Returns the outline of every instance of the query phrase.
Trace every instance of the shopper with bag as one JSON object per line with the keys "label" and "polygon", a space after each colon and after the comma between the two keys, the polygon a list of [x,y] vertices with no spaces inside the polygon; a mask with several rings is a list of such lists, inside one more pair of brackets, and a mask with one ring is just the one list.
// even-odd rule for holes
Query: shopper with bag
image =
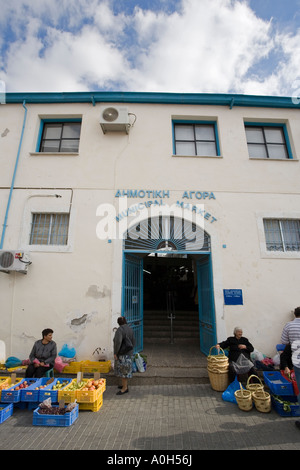
{"label": "shopper with bag", "polygon": [[115,334],[114,339],[114,348],[115,370],[115,375],[122,378],[122,385],[118,387],[121,389],[117,393],[117,395],[122,395],[129,392],[128,385],[128,379],[132,377],[132,369],[133,351],[135,340],[133,330],[129,326],[126,321],[125,317],[119,317],[117,321],[119,326]]}
{"label": "shopper with bag", "polygon": [[247,338],[243,337],[243,330],[239,327],[235,327],[233,332],[234,336],[229,337],[224,341],[216,345],[216,348],[220,348],[224,349],[229,348],[229,352],[228,356],[229,362],[229,381],[232,382],[235,380],[236,375],[240,375],[248,373],[248,375],[257,375],[257,372],[250,358],[250,353],[254,351],[254,348]]}
{"label": "shopper with bag", "polygon": [[[291,350],[291,358],[298,390],[300,390],[300,307],[296,307],[294,311],[294,320],[287,323],[284,327],[282,332],[281,341],[282,343],[287,345],[290,344]],[[300,422],[299,420],[295,422],[298,429],[300,429]],[[300,393],[297,397],[299,405],[300,407]]]}

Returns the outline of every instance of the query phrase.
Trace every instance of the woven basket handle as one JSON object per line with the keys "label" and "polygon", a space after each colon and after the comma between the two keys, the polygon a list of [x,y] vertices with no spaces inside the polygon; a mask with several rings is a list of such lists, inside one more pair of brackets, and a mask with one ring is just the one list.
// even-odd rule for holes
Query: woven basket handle
{"label": "woven basket handle", "polygon": [[[248,391],[244,389],[241,383],[242,382],[239,382],[240,386],[240,387],[241,392],[243,399],[245,395],[245,391],[246,392],[250,393]],[[247,396],[247,393],[246,394]]]}
{"label": "woven basket handle", "polygon": [[218,356],[220,353],[220,351],[222,351],[222,355],[226,356],[224,350],[221,348],[216,348],[216,346],[212,346],[210,349],[209,353],[209,357],[211,355],[211,351],[214,347],[215,348],[218,350]]}
{"label": "woven basket handle", "polygon": [[260,378],[259,377],[255,375],[252,375],[248,378],[247,383],[248,386],[251,379],[252,378],[254,377],[258,379],[260,383],[260,385],[263,385]]}

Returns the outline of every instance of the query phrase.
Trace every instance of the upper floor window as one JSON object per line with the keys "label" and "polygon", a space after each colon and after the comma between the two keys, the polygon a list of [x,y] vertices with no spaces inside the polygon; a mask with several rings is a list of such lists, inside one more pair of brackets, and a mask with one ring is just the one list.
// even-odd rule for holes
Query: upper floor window
{"label": "upper floor window", "polygon": [[55,153],[72,152],[78,152],[79,146],[80,135],[81,127],[81,122],[65,121],[67,122],[49,121],[42,121],[42,133],[39,145],[39,152],[51,152]]}
{"label": "upper floor window", "polygon": [[216,123],[188,123],[174,122],[174,155],[199,156],[215,156],[219,155],[218,143],[216,129]]}
{"label": "upper floor window", "polygon": [[245,127],[248,149],[250,158],[273,159],[287,159],[292,158],[286,128],[284,125],[262,125],[247,123],[246,122]]}
{"label": "upper floor window", "polygon": [[296,219],[263,219],[266,242],[266,246],[268,251],[279,251],[283,252],[300,251],[300,220]]}
{"label": "upper floor window", "polygon": [[67,245],[68,241],[69,219],[69,213],[32,213],[32,220],[30,238],[29,245]]}

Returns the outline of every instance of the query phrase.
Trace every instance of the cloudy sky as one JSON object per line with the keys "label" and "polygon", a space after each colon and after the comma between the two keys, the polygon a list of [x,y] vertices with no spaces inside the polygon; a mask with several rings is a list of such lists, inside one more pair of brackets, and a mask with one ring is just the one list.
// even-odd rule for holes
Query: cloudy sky
{"label": "cloudy sky", "polygon": [[0,0],[0,79],[8,92],[129,91],[203,93],[235,93],[292,96],[300,87],[300,0],[85,0]]}

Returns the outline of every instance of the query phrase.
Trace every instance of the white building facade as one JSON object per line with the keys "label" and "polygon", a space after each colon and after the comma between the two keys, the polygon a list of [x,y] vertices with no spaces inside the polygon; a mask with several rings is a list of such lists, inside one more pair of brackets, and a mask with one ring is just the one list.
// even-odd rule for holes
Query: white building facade
{"label": "white building facade", "polygon": [[1,236],[0,255],[1,339],[6,343],[6,354],[27,359],[34,340],[40,339],[43,328],[52,328],[59,349],[65,342],[76,349],[78,359],[92,359],[95,349],[101,347],[111,360],[113,355],[112,344],[117,317],[122,313],[135,330],[138,350],[143,350],[144,332],[143,313],[156,295],[145,276],[150,275],[154,260],[160,259],[167,269],[176,258],[184,266],[191,265],[191,295],[198,311],[200,339],[199,350],[207,354],[211,346],[231,335],[235,326],[240,326],[255,348],[267,355],[274,355],[285,323],[293,318],[292,312],[300,303],[299,285],[300,261],[300,166],[300,105],[290,98],[232,95],[196,94],[83,92],[79,93],[10,93],[0,108],[0,208]]}

